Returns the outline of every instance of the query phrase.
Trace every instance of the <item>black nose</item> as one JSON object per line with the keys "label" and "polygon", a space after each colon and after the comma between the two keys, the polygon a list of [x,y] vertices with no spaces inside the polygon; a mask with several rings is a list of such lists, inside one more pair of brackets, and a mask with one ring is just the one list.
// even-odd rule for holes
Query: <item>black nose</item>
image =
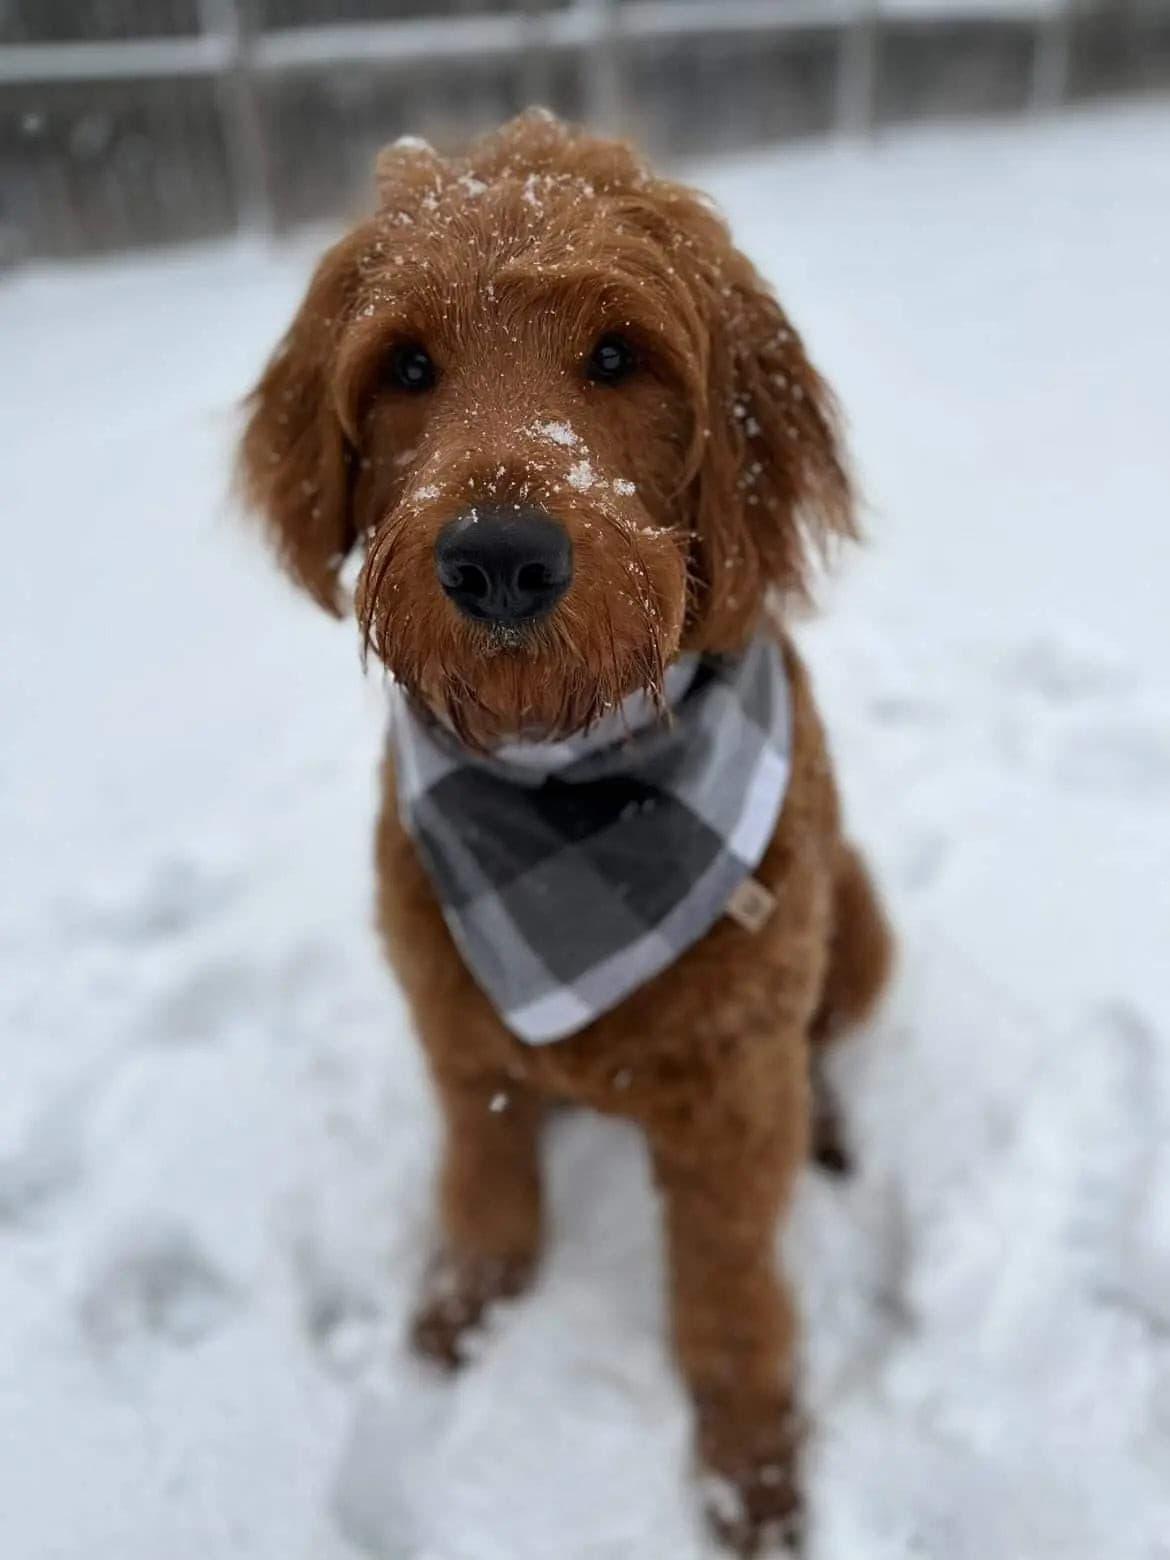
{"label": "black nose", "polygon": [[471,509],[445,525],[435,544],[436,571],[443,590],[467,617],[496,624],[517,624],[549,613],[568,589],[572,576],[572,544],[563,527],[539,508],[491,505]]}

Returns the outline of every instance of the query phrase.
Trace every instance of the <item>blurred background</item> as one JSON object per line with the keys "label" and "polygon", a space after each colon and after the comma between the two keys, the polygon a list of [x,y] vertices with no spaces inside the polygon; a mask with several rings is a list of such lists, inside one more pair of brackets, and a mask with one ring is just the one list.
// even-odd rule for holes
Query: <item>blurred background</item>
{"label": "blurred background", "polygon": [[837,761],[850,827],[874,864],[901,940],[900,973],[886,1010],[832,1061],[859,1173],[843,1182],[808,1171],[778,1247],[801,1298],[811,1560],[1166,1560],[1170,1515],[1170,440],[1170,0],[0,0],[0,1552],[19,1560],[710,1560],[694,1507],[687,1406],[667,1357],[657,1212],[638,1136],[619,1122],[561,1113],[548,1131],[550,1249],[533,1293],[496,1316],[477,1360],[453,1383],[436,1383],[403,1350],[405,1323],[431,1244],[436,1122],[411,1027],[373,933],[370,841],[386,715],[380,677],[361,675],[354,623],[328,620],[283,581],[229,494],[241,402],[296,308],[323,243],[369,199],[375,149],[404,132],[450,146],[534,101],[639,139],[656,160],[712,194],[842,400],[869,539],[821,584],[822,613],[796,625]]}
{"label": "blurred background", "polygon": [[0,256],[7,260],[86,254],[224,235],[245,227],[275,231],[345,211],[363,196],[374,150],[407,130],[446,146],[540,101],[567,117],[630,132],[659,159],[711,154],[842,132],[859,134],[941,117],[1022,114],[1170,83],[1170,0],[0,0]]}

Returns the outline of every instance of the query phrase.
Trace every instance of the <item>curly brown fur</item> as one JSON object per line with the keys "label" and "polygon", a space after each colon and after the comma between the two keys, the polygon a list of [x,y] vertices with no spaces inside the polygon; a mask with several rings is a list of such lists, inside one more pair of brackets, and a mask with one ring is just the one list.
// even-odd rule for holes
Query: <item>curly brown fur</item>
{"label": "curly brown fur", "polygon": [[[324,255],[299,313],[252,396],[241,458],[242,483],[291,575],[323,606],[339,612],[338,569],[355,545],[365,548],[355,601],[364,647],[473,747],[519,733],[553,736],[582,729],[637,687],[660,695],[664,668],[681,649],[735,650],[758,629],[766,604],[805,595],[816,554],[855,529],[832,399],[779,305],[701,195],[651,175],[626,145],[572,132],[544,115],[527,115],[448,160],[414,144],[391,147],[378,159],[378,210]],[[701,1459],[740,1493],[740,1510],[717,1524],[747,1554],[771,1525],[798,1520],[794,1308],[774,1265],[774,1234],[810,1140],[809,1040],[867,1013],[887,975],[890,936],[860,860],[843,840],[826,745],[802,668],[785,639],[795,709],[793,771],[781,819],[757,877],[777,894],[777,911],[756,936],[725,920],[671,968],[583,1031],[554,1045],[530,1049],[507,1032],[461,962],[396,809],[389,759],[377,843],[380,927],[417,1021],[447,1125],[440,1189],[443,1259],[416,1321],[416,1342],[451,1363],[462,1358],[461,1337],[494,1298],[514,1293],[536,1264],[541,1240],[539,1130],[544,1101],[565,1098],[637,1120],[646,1132],[665,1211],[675,1352],[694,1396]],[[530,630],[497,633],[459,616],[436,583],[433,546],[441,526],[470,505],[533,502],[555,515],[572,537],[574,583],[551,617]],[[595,342],[617,331],[634,346],[638,371],[620,385],[595,384],[582,371]],[[423,343],[439,371],[435,387],[420,395],[389,384],[385,365],[403,343]]]}

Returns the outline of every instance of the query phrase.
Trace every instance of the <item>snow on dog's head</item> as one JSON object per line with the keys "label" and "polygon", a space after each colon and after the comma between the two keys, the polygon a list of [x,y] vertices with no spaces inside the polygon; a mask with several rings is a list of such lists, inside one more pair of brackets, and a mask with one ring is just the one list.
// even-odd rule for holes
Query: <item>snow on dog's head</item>
{"label": "snow on dog's head", "polygon": [[245,488],[292,576],[326,607],[339,611],[338,570],[360,540],[366,547],[355,598],[364,641],[403,685],[477,744],[522,731],[555,735],[582,728],[637,687],[659,692],[664,665],[681,649],[732,650],[749,638],[769,588],[798,593],[807,585],[810,549],[852,531],[850,489],[838,448],[832,401],[778,304],[701,195],[651,175],[626,145],[573,132],[546,115],[529,114],[449,160],[413,139],[394,143],[377,160],[378,210],[323,256],[301,308],[253,394],[240,460]]}

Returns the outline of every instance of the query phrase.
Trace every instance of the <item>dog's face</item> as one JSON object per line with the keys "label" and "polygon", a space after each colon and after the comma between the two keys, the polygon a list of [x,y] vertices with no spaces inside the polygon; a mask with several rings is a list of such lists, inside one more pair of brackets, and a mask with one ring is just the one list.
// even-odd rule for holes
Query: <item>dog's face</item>
{"label": "dog's face", "polygon": [[572,134],[544,115],[527,115],[448,162],[420,143],[398,143],[378,159],[379,211],[324,256],[297,317],[254,393],[241,456],[245,486],[293,576],[322,604],[337,611],[337,572],[355,544],[366,547],[355,600],[365,642],[402,684],[472,743],[579,730],[637,687],[659,692],[664,665],[682,648],[734,649],[750,635],[768,589],[802,590],[809,546],[851,531],[850,499],[827,392],[778,306],[710,209],[692,192],[648,175],[626,146]]}

